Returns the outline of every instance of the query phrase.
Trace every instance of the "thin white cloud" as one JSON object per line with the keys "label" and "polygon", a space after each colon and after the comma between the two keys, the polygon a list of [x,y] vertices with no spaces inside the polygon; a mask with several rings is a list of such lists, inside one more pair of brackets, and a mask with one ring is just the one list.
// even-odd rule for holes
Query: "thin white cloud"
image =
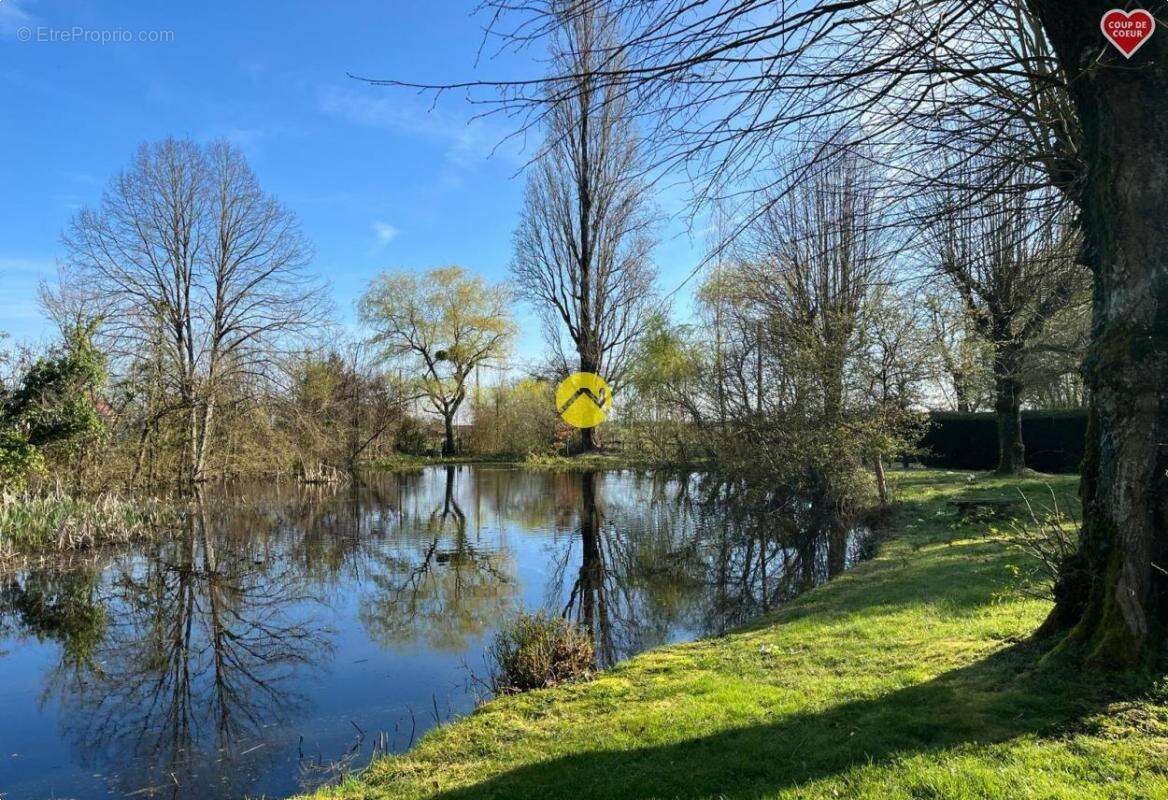
{"label": "thin white cloud", "polygon": [[372,223],[372,228],[379,243],[386,246],[398,236],[399,230],[394,226],[386,222],[380,221],[376,221]]}
{"label": "thin white cloud", "polygon": [[23,0],[0,0],[0,36],[8,37],[16,35],[21,28],[32,27],[35,21],[35,17],[23,8]]}
{"label": "thin white cloud", "polygon": [[224,138],[233,145],[245,149],[251,148],[267,135],[267,131],[256,128],[231,128],[224,133]]}
{"label": "thin white cloud", "polygon": [[383,89],[368,88],[364,90],[332,86],[321,90],[318,95],[318,104],[323,113],[355,123],[403,134],[443,141],[447,147],[447,159],[463,167],[474,161],[494,156],[516,164],[524,161],[520,138],[509,136],[511,132],[507,127],[481,118],[470,120],[433,105],[428,99]]}

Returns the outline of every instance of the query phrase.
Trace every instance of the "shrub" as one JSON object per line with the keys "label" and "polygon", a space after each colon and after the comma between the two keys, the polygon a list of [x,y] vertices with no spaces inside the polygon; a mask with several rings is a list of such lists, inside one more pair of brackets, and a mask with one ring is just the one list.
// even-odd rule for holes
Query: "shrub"
{"label": "shrub", "polygon": [[396,452],[416,456],[425,455],[428,450],[428,434],[425,425],[413,417],[407,414],[402,419],[396,434],[394,448]]}
{"label": "shrub", "polygon": [[15,432],[0,430],[0,491],[20,492],[26,488],[29,477],[43,471],[44,459],[39,450]]}
{"label": "shrub", "polygon": [[548,454],[556,449],[558,435],[565,426],[556,410],[553,385],[545,381],[525,379],[513,384],[484,389],[481,395],[476,397],[473,412],[473,422],[468,432],[466,444],[468,451],[479,454],[506,454],[515,456]]}
{"label": "shrub", "polygon": [[587,631],[569,620],[543,613],[532,615],[521,612],[516,619],[503,627],[496,635],[486,654],[491,670],[491,688],[497,694],[513,693],[554,686],[566,682],[586,677],[593,667],[595,658],[593,644]]}
{"label": "shrub", "polygon": [[1008,544],[1028,556],[1028,563],[1022,567],[1014,567],[1013,572],[1024,593],[1044,599],[1055,599],[1054,590],[1059,575],[1077,551],[1079,524],[1074,518],[1063,514],[1059,507],[1055,494],[1052,489],[1050,505],[1036,508],[1029,498],[1022,494],[1027,513],[1023,519],[1012,523],[1007,534]]}
{"label": "shrub", "polygon": [[569,456],[532,453],[526,456],[523,462],[525,466],[536,468],[569,469],[573,466],[573,459]]}

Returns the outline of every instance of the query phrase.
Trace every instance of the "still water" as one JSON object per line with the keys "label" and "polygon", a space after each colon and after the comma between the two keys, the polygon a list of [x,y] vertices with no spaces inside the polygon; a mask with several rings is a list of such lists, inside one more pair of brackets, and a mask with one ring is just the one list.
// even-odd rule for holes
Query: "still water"
{"label": "still water", "polygon": [[0,799],[281,797],[321,785],[366,764],[376,750],[402,751],[432,726],[470,711],[483,696],[484,650],[498,624],[522,608],[567,615],[591,629],[601,667],[660,644],[720,634],[843,570],[863,554],[868,537],[839,525],[743,513],[707,477],[646,472],[558,473],[464,466],[368,476],[348,487],[240,486],[207,498],[186,531],[161,543],[43,564],[0,576]]}

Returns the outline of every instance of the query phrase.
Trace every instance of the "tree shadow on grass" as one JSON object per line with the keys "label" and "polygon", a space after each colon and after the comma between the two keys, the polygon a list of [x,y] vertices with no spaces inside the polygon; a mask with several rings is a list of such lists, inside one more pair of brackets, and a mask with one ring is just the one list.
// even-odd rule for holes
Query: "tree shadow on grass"
{"label": "tree shadow on grass", "polygon": [[[886,764],[897,758],[939,751],[961,744],[994,744],[1026,734],[1053,736],[1076,729],[1080,721],[1116,697],[1117,690],[1084,679],[1064,665],[1036,664],[1042,649],[1032,643],[1013,646],[972,665],[946,673],[933,680],[874,698],[850,702],[819,712],[778,719],[773,723],[730,729],[712,735],[629,750],[605,750],[604,740],[595,741],[595,750],[554,757],[489,778],[470,787],[442,791],[435,785],[434,797],[443,800],[510,798],[637,799],[753,798],[871,764]],[[1125,694],[1142,691],[1145,686],[1128,685]]]}

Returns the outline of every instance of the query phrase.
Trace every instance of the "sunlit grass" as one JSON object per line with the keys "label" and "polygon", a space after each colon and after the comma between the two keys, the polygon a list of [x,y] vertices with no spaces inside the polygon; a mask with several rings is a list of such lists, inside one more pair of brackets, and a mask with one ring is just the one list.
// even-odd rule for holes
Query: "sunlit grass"
{"label": "sunlit grass", "polygon": [[1050,483],[1064,508],[1073,507],[1073,477],[968,480],[968,475],[930,471],[897,474],[894,484],[902,502],[876,557],[739,633],[650,651],[602,674],[592,682],[497,699],[460,722],[433,731],[406,755],[381,760],[362,777],[319,796],[341,798],[791,798],[1168,798],[1168,709],[1160,683],[1149,678],[1084,675],[1046,657],[1047,647],[1028,638],[1050,607],[1031,587],[1016,585],[1027,555],[1007,543],[989,521],[961,521],[946,503],[954,498],[1042,496]]}
{"label": "sunlit grass", "polygon": [[593,470],[616,469],[627,467],[645,466],[656,463],[645,459],[639,460],[625,454],[615,453],[588,453],[571,456],[538,454],[528,455],[518,466],[530,468],[540,468],[556,470]]}

